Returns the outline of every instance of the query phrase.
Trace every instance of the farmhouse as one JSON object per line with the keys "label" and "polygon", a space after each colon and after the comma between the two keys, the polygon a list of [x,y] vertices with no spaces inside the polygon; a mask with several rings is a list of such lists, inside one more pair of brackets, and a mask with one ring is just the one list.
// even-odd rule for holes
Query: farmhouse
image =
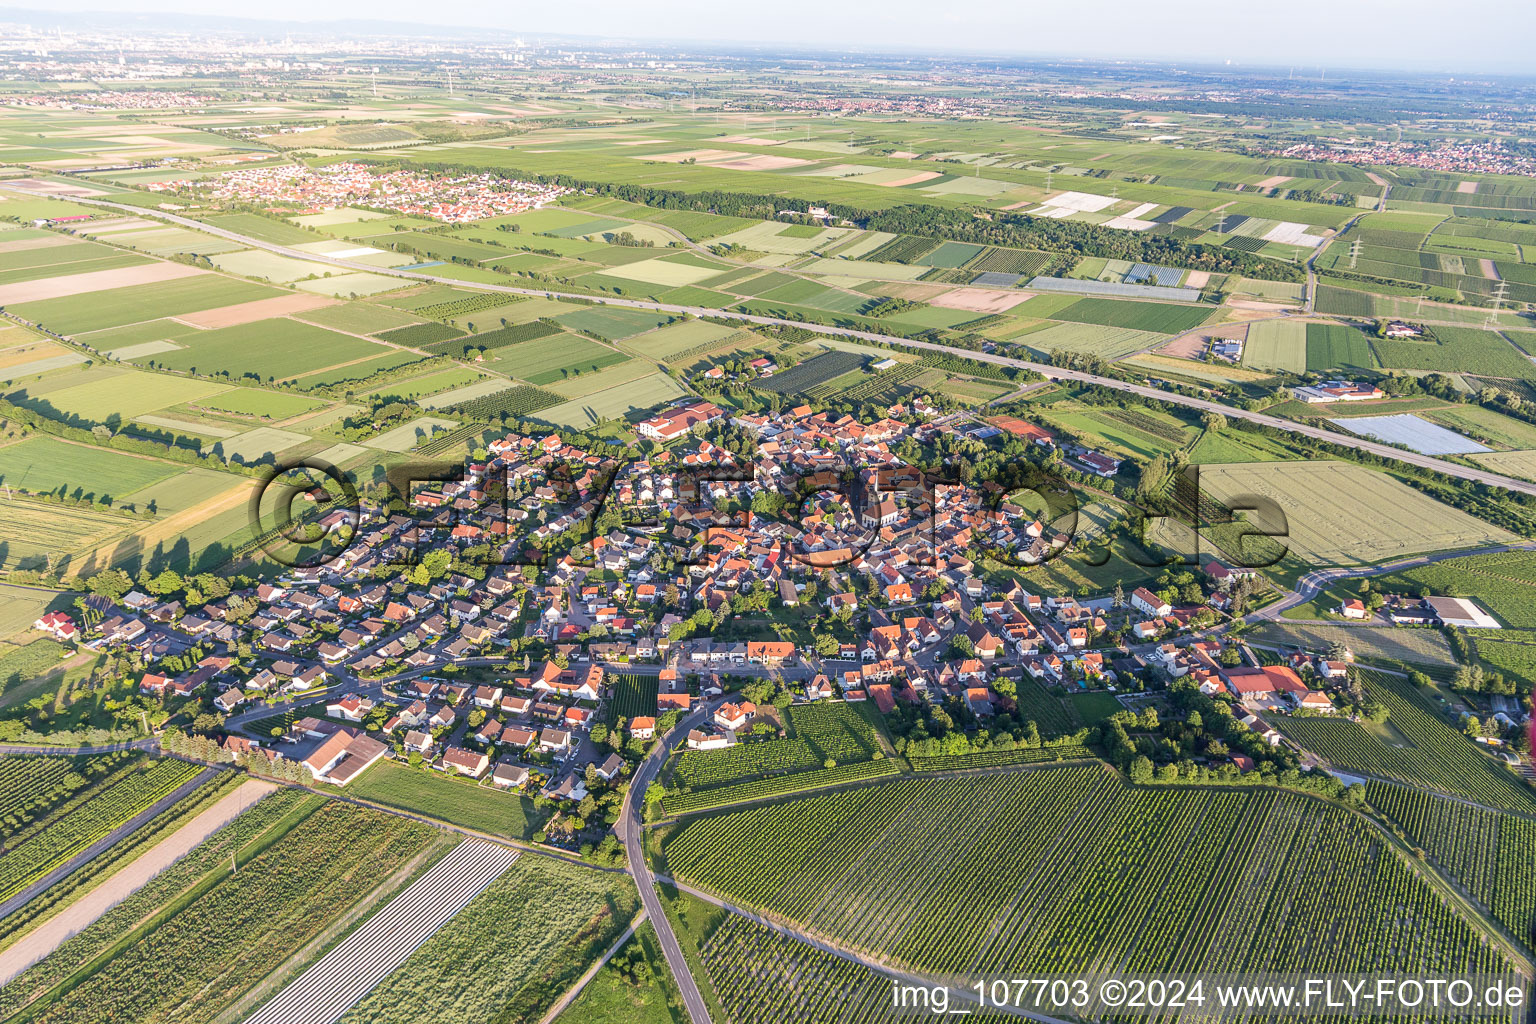
{"label": "farmhouse", "polygon": [[1499,628],[1499,622],[1472,601],[1464,598],[1438,597],[1429,597],[1424,600],[1443,625],[1465,628]]}

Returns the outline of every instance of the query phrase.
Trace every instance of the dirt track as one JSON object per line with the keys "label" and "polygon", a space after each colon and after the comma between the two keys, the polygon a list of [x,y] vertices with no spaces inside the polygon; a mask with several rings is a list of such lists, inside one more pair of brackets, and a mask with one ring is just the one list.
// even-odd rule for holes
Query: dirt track
{"label": "dirt track", "polygon": [[210,835],[276,786],[252,778],[244,782],[76,902],[0,953],[0,985],[6,984],[28,967],[52,953],[65,940],[78,933],[188,853]]}

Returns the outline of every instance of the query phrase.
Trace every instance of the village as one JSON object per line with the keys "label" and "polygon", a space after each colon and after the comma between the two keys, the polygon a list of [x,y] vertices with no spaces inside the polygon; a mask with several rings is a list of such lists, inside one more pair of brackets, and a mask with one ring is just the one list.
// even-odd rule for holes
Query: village
{"label": "village", "polygon": [[[506,434],[458,480],[424,482],[409,494],[409,510],[316,508],[316,526],[347,541],[335,561],[299,568],[192,608],[132,588],[118,599],[87,598],[89,627],[58,611],[34,624],[56,639],[129,655],[143,667],[138,690],[185,726],[194,716],[206,730],[203,753],[341,788],[384,758],[558,803],[580,802],[595,788],[619,785],[677,718],[703,706],[713,712],[686,734],[685,750],[719,750],[779,728],[753,729],[769,702],[866,701],[890,716],[901,706],[950,709],[980,741],[1031,714],[1018,690],[1144,695],[1179,685],[1231,704],[1233,717],[1277,752],[1289,743],[1268,719],[1275,715],[1362,714],[1346,693],[1349,654],[1264,651],[1223,635],[1235,609],[1261,591],[1254,571],[1210,560],[1196,572],[1165,572],[1165,586],[1090,598],[1031,591],[996,558],[1027,566],[1062,554],[1074,540],[987,486],[930,486],[893,448],[970,428],[917,402],[871,424],[801,408],[731,417],[708,401],[689,399],[638,425],[651,450],[625,464],[549,435]],[[1380,614],[1403,626],[1498,626],[1469,600],[1395,598]],[[617,692],[639,680],[656,689],[655,713],[616,715]],[[1055,440],[1038,426],[1006,418],[992,430],[1050,449]],[[721,427],[753,439],[742,455],[702,435]],[[1087,474],[1114,473],[1089,450],[1068,455]],[[1335,611],[1346,621],[1375,614],[1353,599]],[[1253,758],[1234,752],[1221,763],[1252,771]],[[1287,756],[1312,765],[1317,759],[1291,742]]]}

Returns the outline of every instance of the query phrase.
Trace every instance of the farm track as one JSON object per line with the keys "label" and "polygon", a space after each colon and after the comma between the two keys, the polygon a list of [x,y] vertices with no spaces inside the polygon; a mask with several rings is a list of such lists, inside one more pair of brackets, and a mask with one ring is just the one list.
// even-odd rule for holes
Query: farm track
{"label": "farm track", "polygon": [[419,879],[389,903],[247,1020],[248,1024],[332,1024],[368,992],[403,963],[409,955],[519,859],[520,854],[508,848],[468,838]]}
{"label": "farm track", "polygon": [[0,985],[6,984],[27,968],[48,956],[64,941],[83,930],[108,911],[179,860],[205,839],[276,787],[271,783],[249,778],[202,812],[78,900],[25,935],[25,941],[15,943],[0,953]]}
{"label": "farm track", "polygon": [[[1453,477],[1536,496],[1536,483],[1463,466],[1353,436],[1146,385],[1030,361],[853,329],[814,324],[788,319],[631,299],[605,298],[542,289],[490,284],[474,284],[467,287],[500,293],[558,298],[566,295],[592,304],[732,319],[750,324],[800,327],[828,336],[840,336],[963,357],[986,363],[1029,370],[1053,380],[1092,384],[1150,399],[1221,414],[1372,454]],[[376,267],[299,251],[165,212],[83,197],[72,200],[87,205],[158,219],[280,255],[353,271],[381,274],[411,281],[464,286],[462,283],[417,272]],[[1308,307],[1310,313],[1316,282],[1309,260]]]}

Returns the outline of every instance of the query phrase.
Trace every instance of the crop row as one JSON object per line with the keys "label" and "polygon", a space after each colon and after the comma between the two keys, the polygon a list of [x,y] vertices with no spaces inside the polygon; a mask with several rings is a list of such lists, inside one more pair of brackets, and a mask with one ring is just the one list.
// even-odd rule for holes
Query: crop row
{"label": "crop row", "polygon": [[933,239],[908,235],[900,235],[867,255],[865,259],[873,261],[905,263],[909,264],[935,249],[939,243]]}
{"label": "crop row", "polygon": [[525,297],[507,293],[472,293],[461,298],[418,308],[414,312],[418,315],[437,320],[443,320],[521,301]]}
{"label": "crop row", "polygon": [[1513,773],[1496,764],[1463,735],[1451,729],[1406,683],[1380,673],[1357,669],[1370,691],[1388,710],[1392,724],[1413,746],[1388,745],[1355,723],[1318,718],[1284,718],[1277,723],[1283,732],[1339,767],[1356,769],[1374,775],[1467,798],[1490,807],[1529,812],[1536,811],[1536,798]]}
{"label": "crop row", "polygon": [[726,784],[751,776],[771,772],[802,770],[821,766],[825,758],[818,758],[807,743],[798,739],[741,741],[724,749],[686,752],[680,758],[674,771],[674,778],[681,787],[693,789]]}
{"label": "crop row", "polygon": [[1367,788],[1369,802],[1401,828],[1412,843],[1430,856],[1517,937],[1536,949],[1536,821],[1503,814],[1405,786],[1370,782]]}
{"label": "crop row", "polygon": [[773,775],[734,784],[665,797],[663,806],[668,814],[681,815],[772,796],[806,792],[842,784],[900,774],[903,763],[898,759],[883,759],[840,764],[835,767]]}
{"label": "crop row", "polygon": [[173,759],[156,759],[52,822],[48,826],[6,853],[0,861],[0,900],[7,899],[36,879],[106,835],[199,773],[199,766]]}
{"label": "crop row", "polygon": [[481,420],[492,420],[500,418],[514,418],[528,416],[564,402],[564,398],[551,392],[529,385],[517,385],[494,393],[473,398],[453,406],[451,411]]}
{"label": "crop row", "polygon": [[1035,251],[1009,249],[992,247],[983,251],[966,264],[966,269],[970,271],[1011,273],[1032,277],[1044,273],[1052,264],[1055,258],[1052,254]]}
{"label": "crop row", "polygon": [[1176,787],[1132,788],[1097,767],[1068,767],[952,778],[910,778],[688,819],[662,839],[669,870],[678,878],[908,969],[940,973],[1075,972],[1108,963],[1151,973],[1178,970],[1319,971],[1439,969],[1494,973],[1509,968],[1495,948],[1356,813],[1302,796],[1265,789],[1238,792]]}
{"label": "crop row", "polygon": [[1066,744],[1035,747],[1016,747],[1012,749],[995,749],[957,755],[929,757],[914,757],[910,759],[913,769],[920,772],[942,771],[1007,765],[1095,759],[1095,755],[1086,747],[1076,744]]}
{"label": "crop row", "polygon": [[0,757],[0,819],[9,835],[14,836],[20,826],[45,813],[56,805],[60,798],[76,791],[88,782],[104,774],[126,759],[115,755],[80,758],[19,755]]}
{"label": "crop row", "polygon": [[605,679],[612,687],[612,707],[614,715],[630,719],[639,716],[654,716],[657,711],[657,698],[659,687],[659,677],[653,674],[607,673]]}
{"label": "crop row", "polygon": [[842,702],[820,702],[788,708],[789,724],[798,738],[808,743],[814,755],[823,758],[831,758],[839,762],[868,759],[880,746],[874,726],[866,719],[857,706]]}
{"label": "crop row", "polygon": [[333,801],[322,805],[255,860],[227,877],[185,908],[142,934],[32,1017],[40,1024],[92,1024],[105,1020],[132,1020],[139,1024],[214,1019],[246,988],[275,969],[334,922],[359,897],[422,850],[438,835],[434,828],[408,819]]}

